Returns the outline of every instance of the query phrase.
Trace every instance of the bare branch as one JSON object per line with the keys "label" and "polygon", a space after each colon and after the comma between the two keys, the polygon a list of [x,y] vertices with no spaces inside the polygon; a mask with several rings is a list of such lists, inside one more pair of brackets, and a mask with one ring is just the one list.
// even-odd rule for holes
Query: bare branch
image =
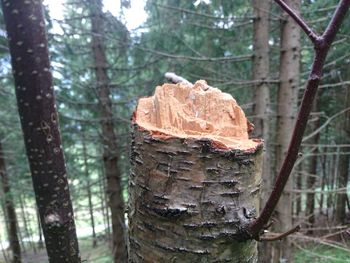
{"label": "bare branch", "polygon": [[301,227],[302,226],[298,225],[286,232],[281,234],[275,234],[272,236],[260,237],[259,241],[275,241],[280,240],[294,233],[299,231]]}
{"label": "bare branch", "polygon": [[313,43],[315,46],[319,40],[320,37],[315,33],[313,29],[309,27],[309,26],[304,20],[301,16],[300,16],[282,0],[275,0],[276,3],[287,13],[288,13],[301,28],[303,30]]}

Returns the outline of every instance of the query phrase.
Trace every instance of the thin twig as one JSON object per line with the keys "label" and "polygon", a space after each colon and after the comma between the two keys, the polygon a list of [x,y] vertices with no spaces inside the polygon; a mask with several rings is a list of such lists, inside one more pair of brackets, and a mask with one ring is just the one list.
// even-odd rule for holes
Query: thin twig
{"label": "thin twig", "polygon": [[288,231],[284,233],[271,236],[272,237],[263,237],[265,236],[260,237],[259,241],[275,241],[280,240],[294,233],[299,231],[301,227],[299,226],[301,225],[298,225]]}

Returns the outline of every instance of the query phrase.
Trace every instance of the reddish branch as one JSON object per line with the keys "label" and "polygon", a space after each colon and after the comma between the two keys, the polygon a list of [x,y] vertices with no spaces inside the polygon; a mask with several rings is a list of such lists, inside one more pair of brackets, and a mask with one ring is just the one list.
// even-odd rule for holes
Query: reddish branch
{"label": "reddish branch", "polygon": [[279,4],[281,8],[289,14],[308,36],[314,45],[315,55],[313,62],[300,108],[285,160],[284,161],[271,194],[259,217],[249,225],[248,231],[252,238],[259,240],[259,237],[267,224],[279,200],[290,175],[296,160],[297,160],[299,148],[301,143],[313,102],[315,96],[322,76],[322,71],[328,52],[345,17],[350,5],[350,0],[341,0],[338,5],[336,10],[329,24],[323,34],[319,36],[315,33],[299,15],[284,2],[280,0],[275,0],[276,3]]}

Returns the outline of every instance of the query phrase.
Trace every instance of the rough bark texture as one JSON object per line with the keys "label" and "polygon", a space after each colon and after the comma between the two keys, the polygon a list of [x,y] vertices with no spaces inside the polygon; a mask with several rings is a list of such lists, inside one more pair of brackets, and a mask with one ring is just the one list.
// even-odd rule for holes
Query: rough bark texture
{"label": "rough bark texture", "polygon": [[[276,163],[277,175],[282,164],[288,148],[295,121],[295,117],[297,112],[297,98],[299,82],[300,58],[300,28],[289,15],[283,15],[285,20],[282,21],[281,38],[280,79],[280,84],[278,88],[277,126],[276,143]],[[276,210],[276,231],[281,232],[285,232],[292,228],[292,196],[290,191],[294,182],[290,179],[285,186],[285,190],[281,197]],[[291,245],[287,238],[278,245],[278,250],[276,247],[274,262],[278,262],[282,258],[290,260],[291,256]],[[299,13],[300,9],[300,0],[289,0],[285,2],[297,12]]]}
{"label": "rough bark texture", "polygon": [[260,175],[262,167],[262,160],[261,147],[255,151],[250,153],[231,150],[218,150],[207,140],[181,139],[177,138],[167,139],[156,138],[145,132],[140,131],[138,127],[134,124],[131,162],[132,166],[130,181],[129,219],[130,225],[129,235],[130,239],[129,262],[257,262],[256,241],[236,242],[239,235],[239,230],[249,218],[255,216],[259,208]]}
{"label": "rough bark texture", "polygon": [[112,219],[113,241],[113,254],[114,262],[117,263],[126,262],[127,258],[127,253],[125,235],[124,204],[122,195],[121,174],[118,165],[118,148],[116,135],[114,129],[112,106],[110,97],[109,80],[107,73],[108,62],[106,58],[104,50],[103,37],[104,34],[102,5],[101,0],[89,0],[91,13],[92,35],[92,49],[95,66],[95,70],[99,100],[99,109],[101,121],[103,151],[103,160],[107,183],[107,193],[109,200],[109,206],[111,210]]}
{"label": "rough bark texture", "polygon": [[39,211],[50,263],[57,263],[68,262],[73,263],[80,262],[79,252],[75,227],[73,212],[68,185],[65,162],[61,143],[58,120],[54,97],[52,77],[50,70],[50,66],[42,5],[40,0],[25,1],[19,0],[2,0],[2,5],[8,37],[15,83],[18,108],[22,127],[27,154],[30,166],[36,199]]}
{"label": "rough bark texture", "polygon": [[1,141],[0,142],[0,177],[2,189],[4,196],[4,204],[5,208],[4,212],[6,220],[7,227],[8,233],[8,238],[10,246],[10,249],[12,253],[12,263],[21,263],[21,249],[18,237],[18,231],[17,224],[18,226],[17,218],[10,188],[7,172],[6,173],[5,159]]}
{"label": "rough bark texture", "polygon": [[[262,142],[247,139],[249,126],[243,112],[231,96],[207,85],[202,80],[193,85],[179,84],[175,85],[167,84],[157,88],[154,97],[140,99],[133,120],[133,132],[131,158],[132,167],[129,183],[129,262],[257,262],[257,247],[255,241],[245,239],[244,231],[259,211],[259,198],[262,164]],[[237,147],[226,147],[231,144]]]}

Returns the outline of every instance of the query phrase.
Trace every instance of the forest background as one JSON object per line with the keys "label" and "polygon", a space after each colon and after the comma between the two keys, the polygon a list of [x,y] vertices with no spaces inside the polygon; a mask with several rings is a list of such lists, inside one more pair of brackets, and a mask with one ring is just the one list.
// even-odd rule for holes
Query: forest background
{"label": "forest background", "polygon": [[[151,95],[155,87],[165,82],[164,72],[173,71],[193,82],[204,78],[211,85],[231,94],[243,108],[247,116],[256,126],[254,137],[264,137],[266,146],[262,196],[263,204],[268,194],[288,143],[298,106],[313,56],[312,46],[296,26],[286,26],[291,23],[279,7],[268,1],[202,1],[154,0],[145,1],[146,20],[136,28],[126,27],[127,14],[130,10],[130,1],[120,1],[120,11],[111,13],[108,9],[101,9],[94,5],[100,1],[81,0],[77,1],[68,0],[62,4],[63,15],[62,19],[53,19],[49,7],[45,11],[57,104],[78,235],[82,240],[81,247],[83,258],[93,262],[112,262],[110,244],[112,232],[111,212],[108,207],[107,184],[105,175],[104,156],[111,146],[106,144],[102,124],[105,120],[111,123],[115,133],[116,151],[124,201],[127,202],[130,146],[130,118],[139,97]],[[289,238],[293,248],[292,254],[296,262],[324,261],[329,262],[347,262],[349,255],[349,191],[350,121],[349,20],[349,16],[340,31],[326,63],[323,80],[316,99],[297,163],[276,213],[276,232],[280,221],[288,228],[296,224],[302,224],[302,230]],[[30,174],[18,116],[8,48],[3,19],[0,19],[0,49],[0,139],[6,163],[6,172],[9,187],[1,190],[0,228],[1,262],[11,258],[8,246],[10,216],[5,207],[5,201],[11,199],[15,208],[18,231],[23,257],[30,262],[46,262]],[[322,32],[335,8],[338,1],[293,1],[292,3],[316,31]],[[98,38],[106,59],[103,66],[107,74],[109,95],[111,107],[107,115],[102,116],[99,104],[102,100],[97,76],[93,42],[94,36]],[[278,220],[278,209],[285,208],[289,211],[288,220]],[[100,17],[100,31],[96,32],[92,27],[95,16]],[[283,248],[284,241],[275,245],[262,248],[266,251]]]}

